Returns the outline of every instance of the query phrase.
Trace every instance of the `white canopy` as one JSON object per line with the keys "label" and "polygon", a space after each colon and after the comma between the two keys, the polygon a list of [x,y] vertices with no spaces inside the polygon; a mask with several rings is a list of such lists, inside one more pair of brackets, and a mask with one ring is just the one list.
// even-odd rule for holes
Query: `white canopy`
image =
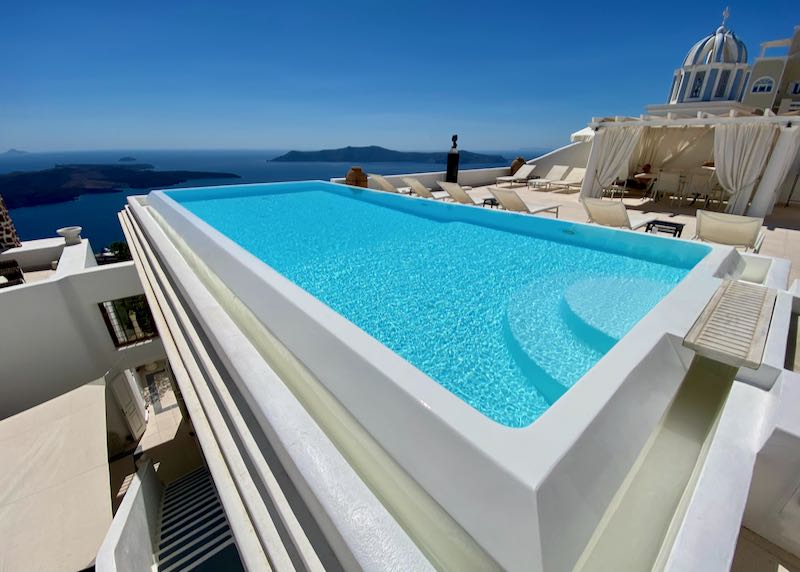
{"label": "white canopy", "polygon": [[591,127],[586,127],[582,129],[571,134],[570,138],[571,142],[580,142],[589,141],[593,139],[595,132]]}
{"label": "white canopy", "polygon": [[691,171],[712,160],[716,168],[716,177],[728,196],[727,212],[762,217],[771,211],[783,182],[792,164],[798,160],[800,137],[797,126],[792,127],[793,117],[772,114],[740,116],[713,116],[699,112],[696,118],[655,117],[594,119],[588,128],[595,130],[581,196],[601,196],[603,188],[611,184],[616,177],[626,177],[647,165],[656,170]]}

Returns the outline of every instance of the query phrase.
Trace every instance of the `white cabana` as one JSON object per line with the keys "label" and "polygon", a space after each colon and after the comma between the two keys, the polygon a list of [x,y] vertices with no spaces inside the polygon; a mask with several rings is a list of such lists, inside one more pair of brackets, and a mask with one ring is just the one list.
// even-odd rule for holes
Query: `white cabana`
{"label": "white cabana", "polygon": [[[598,197],[617,178],[629,178],[647,164],[655,173],[659,170],[709,176],[713,172],[716,177],[710,179],[710,186],[719,183],[728,202],[727,213],[763,216],[771,211],[786,175],[797,158],[800,136],[792,125],[793,117],[770,114],[739,116],[733,114],[721,117],[699,112],[696,118],[657,117],[596,119],[588,126],[595,131],[581,193],[581,197]],[[700,168],[714,164],[706,170]]]}

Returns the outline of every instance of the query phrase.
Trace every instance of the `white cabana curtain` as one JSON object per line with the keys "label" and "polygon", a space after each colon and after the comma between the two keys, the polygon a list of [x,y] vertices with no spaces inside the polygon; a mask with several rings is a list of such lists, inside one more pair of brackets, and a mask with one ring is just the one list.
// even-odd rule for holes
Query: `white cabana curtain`
{"label": "white cabana curtain", "polygon": [[714,140],[714,156],[717,179],[729,196],[726,212],[740,215],[744,214],[753,192],[753,188],[763,170],[772,147],[778,127],[772,124],[742,123],[716,124]]}
{"label": "white cabana curtain", "polygon": [[777,199],[782,184],[795,160],[800,149],[800,127],[796,126],[782,128],[779,136],[764,172],[763,176],[747,213],[749,216],[762,217],[770,213]]}
{"label": "white cabana curtain", "polygon": [[627,176],[629,163],[633,152],[636,148],[645,129],[643,126],[615,126],[602,128],[596,132],[593,142],[593,152],[595,162],[593,184],[588,188],[582,189],[582,196],[601,197],[604,188],[612,184],[617,177]]}
{"label": "white cabana curtain", "polygon": [[[706,126],[696,127],[648,127],[641,137],[636,149],[632,155],[629,165],[631,171],[639,169],[649,163],[654,171],[663,168],[686,153],[691,153],[698,143],[704,140],[706,134],[710,134],[710,128]],[[709,145],[707,158],[702,156],[702,160],[710,160],[713,152],[713,145]]]}

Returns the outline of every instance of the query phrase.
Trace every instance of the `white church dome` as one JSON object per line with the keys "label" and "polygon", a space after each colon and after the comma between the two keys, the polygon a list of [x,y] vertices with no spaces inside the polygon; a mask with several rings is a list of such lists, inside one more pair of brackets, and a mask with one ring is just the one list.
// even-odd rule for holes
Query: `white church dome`
{"label": "white church dome", "polygon": [[747,49],[743,41],[736,37],[734,33],[722,25],[714,33],[697,42],[691,49],[684,60],[683,66],[719,63],[747,64]]}

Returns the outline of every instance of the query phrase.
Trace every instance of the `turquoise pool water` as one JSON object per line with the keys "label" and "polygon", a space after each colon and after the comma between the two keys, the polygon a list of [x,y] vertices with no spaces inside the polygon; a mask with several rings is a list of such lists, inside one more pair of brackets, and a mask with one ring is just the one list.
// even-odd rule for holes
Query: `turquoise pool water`
{"label": "turquoise pool water", "polygon": [[364,330],[484,415],[509,427],[527,427],[599,360],[632,327],[679,282],[708,251],[708,247],[556,221],[362,191],[320,182],[168,192],[171,198]]}

